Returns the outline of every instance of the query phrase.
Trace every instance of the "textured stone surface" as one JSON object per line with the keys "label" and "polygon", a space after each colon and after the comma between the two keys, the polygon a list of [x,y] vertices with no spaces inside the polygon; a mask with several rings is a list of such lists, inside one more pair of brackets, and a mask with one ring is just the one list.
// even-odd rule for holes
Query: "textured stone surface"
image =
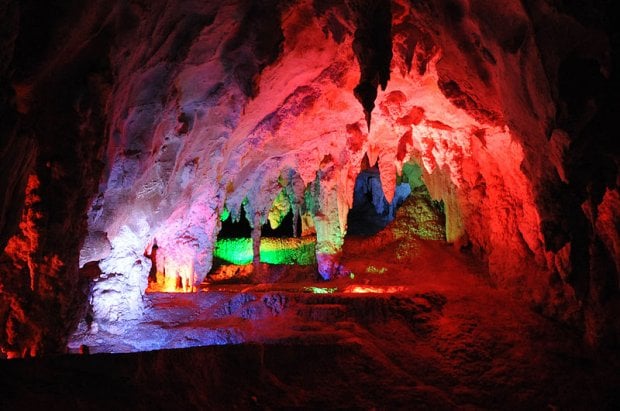
{"label": "textured stone surface", "polygon": [[[359,407],[409,408],[413,406],[446,409],[479,408],[612,408],[618,404],[617,352],[601,352],[596,355],[583,348],[580,332],[535,313],[508,292],[496,290],[485,283],[484,270],[473,258],[437,241],[414,240],[403,248],[409,252],[400,259],[397,244],[409,241],[407,236],[389,240],[381,247],[370,248],[355,258],[347,253],[348,239],[345,243],[345,264],[355,269],[355,278],[316,283],[310,270],[294,280],[289,274],[268,283],[211,284],[200,293],[179,294],[163,293],[147,294],[148,307],[140,321],[82,325],[69,345],[74,353],[85,343],[92,353],[157,350],[162,347],[186,349],[182,351],[156,351],[133,356],[64,358],[64,362],[38,363],[40,373],[23,387],[7,376],[29,375],[29,363],[4,367],[0,373],[13,397],[3,398],[9,406],[18,405],[28,397],[23,392],[37,392],[36,401],[42,401],[57,392],[46,389],[51,374],[64,379],[88,371],[109,388],[108,374],[131,386],[139,404],[159,397],[158,405],[166,409],[191,402],[193,407],[224,408],[245,407],[253,401],[264,408],[314,407],[327,408]],[[59,398],[60,403],[69,404],[77,398],[92,405],[127,405],[134,397],[98,396],[96,387],[84,382],[85,391]],[[223,347],[187,348],[204,345],[227,345]],[[165,381],[176,381],[172,388]]]}
{"label": "textured stone surface", "polygon": [[[224,296],[216,292],[199,300],[196,294],[167,295],[167,301],[159,300],[159,309],[168,311],[170,321],[167,333],[145,332],[142,343],[163,342],[177,331],[177,337],[168,346],[187,346],[205,342],[229,345],[110,355],[68,356],[0,362],[0,381],[5,390],[0,402],[2,409],[45,408],[51,403],[63,408],[120,408],[153,409],[203,408],[214,409],[249,408],[307,408],[336,409],[345,408],[518,409],[529,408],[614,409],[619,405],[617,368],[580,349],[580,335],[536,315],[506,294],[483,288],[460,298],[455,283],[451,290],[417,295],[323,295],[305,294],[300,298],[284,293],[264,293],[228,294],[231,300],[219,307],[219,320],[204,321],[197,313],[204,313],[212,302]],[[298,320],[292,333],[283,338],[282,332],[292,324],[281,318],[297,311]],[[244,343],[263,333],[272,333],[268,342]],[[118,338],[118,351],[129,350],[137,340],[128,340],[125,347]],[[251,332],[250,318],[260,327]],[[225,319],[239,316],[235,323]]]}
{"label": "textured stone surface", "polygon": [[99,30],[112,8],[97,4],[90,8],[75,4],[39,4],[9,1],[2,4],[2,50],[0,76],[0,151],[1,177],[0,246],[4,252],[0,255],[0,320],[4,326],[0,334],[3,354],[14,356],[60,352],[64,351],[66,335],[75,326],[76,314],[80,314],[85,298],[78,270],[78,256],[82,241],[87,231],[84,215],[97,188],[107,136],[104,131],[105,119],[104,109],[109,92],[111,78],[107,56],[110,47],[109,33]]}
{"label": "textured stone surface", "polygon": [[[156,238],[162,268],[196,285],[208,274],[224,207],[238,218],[242,206],[253,224],[267,222],[274,199],[285,189],[300,209],[312,215],[316,229],[318,270],[325,279],[348,273],[340,255],[356,177],[365,156],[378,165],[386,198],[391,202],[397,176],[408,159],[420,163],[432,198],[445,201],[448,240],[469,247],[487,263],[493,283],[516,292],[544,313],[582,327],[591,344],[618,344],[614,323],[619,299],[618,283],[617,214],[618,154],[612,131],[617,117],[617,75],[610,68],[618,66],[616,21],[601,1],[574,7],[540,0],[523,2],[451,1],[334,2],[315,1],[215,2],[59,2],[42,6],[35,2],[2,0],[0,42],[0,248],[0,309],[2,350],[10,355],[61,351],[74,316],[83,312],[85,299],[78,268],[97,261],[102,274],[91,287],[90,298],[98,320],[140,316],[150,261],[144,254]],[[111,302],[105,295],[122,294],[128,303]],[[32,245],[33,249],[5,247],[10,242]],[[35,191],[27,189],[28,180],[40,182]]]}

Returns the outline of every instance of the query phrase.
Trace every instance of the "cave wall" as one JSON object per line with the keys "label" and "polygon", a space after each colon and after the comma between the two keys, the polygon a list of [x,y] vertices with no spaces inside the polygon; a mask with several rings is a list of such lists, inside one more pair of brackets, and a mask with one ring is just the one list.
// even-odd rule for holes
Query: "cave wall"
{"label": "cave wall", "polygon": [[106,53],[108,41],[106,32],[101,31],[101,18],[111,11],[101,5],[84,10],[77,4],[39,4],[7,1],[1,5],[3,16],[1,89],[2,131],[0,149],[1,167],[0,188],[2,195],[0,248],[4,249],[0,257],[0,316],[3,326],[0,337],[3,352],[10,356],[16,356],[63,352],[64,337],[75,325],[75,315],[85,301],[78,271],[79,248],[87,231],[84,215],[97,188],[106,141],[104,109],[111,81]]}
{"label": "cave wall", "polygon": [[285,189],[297,208],[312,215],[317,233],[319,273],[327,279],[348,272],[339,259],[356,178],[364,156],[377,165],[388,202],[403,164],[412,159],[423,166],[425,182],[433,198],[445,200],[448,240],[473,251],[486,261],[495,284],[515,291],[544,313],[583,328],[590,344],[617,343],[619,240],[618,229],[618,156],[612,138],[617,34],[605,4],[537,1],[495,3],[487,1],[367,1],[165,2],[53,2],[49,5],[3,0],[0,69],[0,250],[0,317],[3,327],[0,344],[9,356],[62,351],[64,337],[89,300],[96,321],[102,324],[139,317],[151,262],[144,254],[156,238],[165,271],[198,284],[208,273],[224,207],[237,219],[243,206],[252,226],[265,224],[275,198]]}

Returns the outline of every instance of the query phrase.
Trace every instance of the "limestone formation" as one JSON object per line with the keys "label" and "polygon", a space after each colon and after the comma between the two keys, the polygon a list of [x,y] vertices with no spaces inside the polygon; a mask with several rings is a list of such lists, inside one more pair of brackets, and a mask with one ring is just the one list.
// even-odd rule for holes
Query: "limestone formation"
{"label": "limestone formation", "polygon": [[[378,167],[387,202],[391,202],[404,165],[418,163],[432,198],[445,204],[447,241],[470,247],[487,265],[494,284],[512,291],[543,313],[582,328],[591,345],[618,342],[619,258],[618,238],[618,153],[614,138],[618,64],[611,19],[600,1],[575,9],[569,3],[540,0],[495,2],[475,0],[413,1],[194,1],[110,1],[39,3],[31,1],[0,0],[0,326],[0,346],[6,357],[63,352],[69,332],[90,306],[96,323],[138,318],[144,310],[143,298],[152,261],[144,253],[157,240],[159,269],[179,278],[189,290],[202,282],[212,267],[214,249],[224,209],[238,220],[242,207],[254,226],[277,221],[287,206],[312,218],[316,231],[316,256],[320,275],[327,280],[350,273],[340,258],[355,185],[364,158]],[[97,264],[101,273],[92,280],[84,268]]]}

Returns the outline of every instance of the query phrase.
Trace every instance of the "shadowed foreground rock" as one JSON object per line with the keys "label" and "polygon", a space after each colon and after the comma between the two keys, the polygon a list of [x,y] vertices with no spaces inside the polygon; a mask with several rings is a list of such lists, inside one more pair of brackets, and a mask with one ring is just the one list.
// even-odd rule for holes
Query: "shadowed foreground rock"
{"label": "shadowed foreground rock", "polygon": [[[375,407],[393,409],[461,409],[465,407],[501,409],[618,409],[620,397],[617,391],[618,377],[615,369],[587,357],[573,357],[550,353],[546,345],[540,345],[538,358],[529,358],[513,363],[517,368],[506,368],[501,352],[512,347],[502,346],[503,341],[484,341],[495,346],[491,350],[476,342],[475,333],[460,330],[458,336],[468,343],[458,344],[445,354],[452,359],[452,368],[436,363],[423,352],[428,348],[424,341],[418,349],[395,344],[390,348],[375,341],[322,342],[228,345],[114,355],[64,356],[33,360],[19,360],[0,363],[0,379],[3,389],[0,406],[4,410],[33,409],[239,409],[299,408],[304,409],[369,409]],[[499,354],[497,358],[488,358],[491,353]],[[462,361],[468,361],[470,366],[464,367]]]}

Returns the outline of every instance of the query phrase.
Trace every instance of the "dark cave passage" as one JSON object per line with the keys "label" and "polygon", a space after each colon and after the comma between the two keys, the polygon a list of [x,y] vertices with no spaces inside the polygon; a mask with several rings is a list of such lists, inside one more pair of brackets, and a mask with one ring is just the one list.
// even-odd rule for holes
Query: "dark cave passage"
{"label": "dark cave passage", "polygon": [[217,239],[238,238],[249,238],[251,235],[252,229],[247,219],[245,214],[245,210],[241,207],[240,215],[238,221],[233,221],[232,217],[228,212],[221,220],[221,227]]}
{"label": "dark cave passage", "polygon": [[353,206],[349,212],[347,222],[347,234],[354,235],[371,235],[375,234],[388,225],[395,217],[396,210],[405,200],[411,193],[411,189],[408,183],[403,183],[397,184],[394,197],[391,203],[386,200],[381,183],[379,170],[376,166],[360,171],[355,183]]}
{"label": "dark cave passage", "polygon": [[[261,226],[260,251],[260,262],[269,264],[306,265],[315,263],[314,251],[315,237],[311,236],[302,238],[299,234],[302,226],[301,218],[298,213],[296,228],[294,223],[294,212],[290,209],[287,214],[281,219],[278,226],[273,228],[269,220]],[[230,215],[225,215],[222,222],[221,230],[218,234],[214,252],[213,267],[211,271],[210,279],[214,278],[225,269],[227,275],[233,276],[239,274],[240,269],[233,266],[246,266],[252,262],[253,250],[252,228],[249,223],[244,209],[242,208],[240,213],[239,220],[235,222]],[[243,268],[244,273],[249,275],[251,269]]]}
{"label": "dark cave passage", "polygon": [[[251,238],[252,229],[246,216],[245,211],[242,206],[238,222],[233,220],[229,214],[221,222],[221,228],[216,239]],[[263,237],[278,238],[291,238],[295,237],[295,231],[293,223],[294,217],[292,210],[290,210],[276,228],[272,228],[268,221],[261,226],[261,234]],[[302,225],[300,214],[297,217],[297,226],[298,228],[296,237],[300,236],[300,230]]]}
{"label": "dark cave passage", "polygon": [[377,166],[365,169],[360,172],[356,180],[353,206],[349,212],[348,221],[347,235],[358,236],[373,236],[383,229],[395,219],[400,208],[405,205],[409,209],[402,213],[407,215],[415,226],[423,225],[427,221],[432,220],[444,234],[441,238],[434,234],[430,235],[425,235],[424,229],[417,233],[421,238],[435,239],[445,239],[445,214],[443,202],[432,199],[425,184],[422,180],[422,170],[418,164],[410,162],[404,165],[403,174],[398,177],[392,201],[388,203],[383,190],[379,170]]}

